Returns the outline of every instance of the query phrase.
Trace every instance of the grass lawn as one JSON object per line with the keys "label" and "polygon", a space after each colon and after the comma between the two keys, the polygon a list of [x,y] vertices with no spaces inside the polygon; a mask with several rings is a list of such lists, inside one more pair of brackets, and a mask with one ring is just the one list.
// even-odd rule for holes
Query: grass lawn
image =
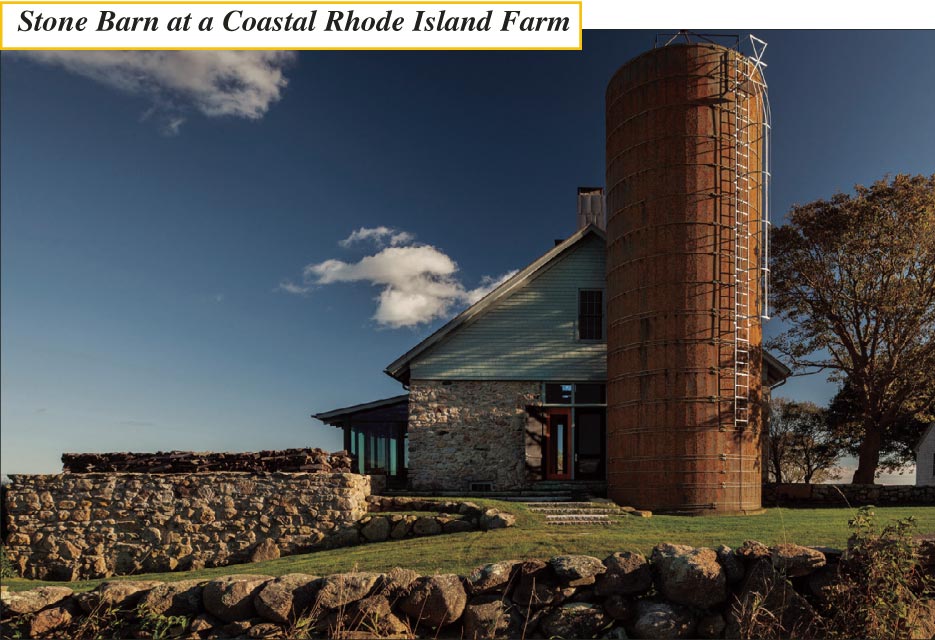
{"label": "grass lawn", "polygon": [[[626,516],[616,519],[612,526],[546,526],[544,517],[530,512],[521,504],[491,500],[474,500],[479,504],[514,513],[518,518],[516,527],[488,532],[474,532],[408,539],[286,557],[263,563],[236,565],[195,571],[138,575],[127,579],[152,579],[168,581],[211,577],[235,573],[250,573],[276,576],[289,573],[306,573],[320,575],[353,570],[384,571],[396,566],[410,568],[422,573],[467,573],[477,566],[501,560],[519,558],[548,558],[556,554],[579,553],[603,558],[615,551],[634,550],[648,554],[656,543],[665,542],[714,547],[720,544],[736,547],[746,540],[755,539],[770,545],[783,542],[844,548],[848,535],[847,523],[857,510],[840,508],[816,509],[770,509],[763,515],[703,517],[656,516],[648,519]],[[935,510],[935,506],[875,508],[879,526],[912,515],[918,523],[917,533],[935,533]],[[48,583],[19,579],[4,579],[2,583],[17,591]],[[100,580],[66,584],[77,590],[92,589]]]}

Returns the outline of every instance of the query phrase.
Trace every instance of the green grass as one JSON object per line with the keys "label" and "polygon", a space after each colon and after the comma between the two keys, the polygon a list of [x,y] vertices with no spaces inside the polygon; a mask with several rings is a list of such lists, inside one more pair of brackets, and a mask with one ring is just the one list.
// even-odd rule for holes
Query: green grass
{"label": "green grass", "polygon": [[[697,517],[655,516],[649,519],[624,516],[608,527],[546,526],[544,517],[529,512],[522,504],[487,500],[474,500],[480,504],[514,513],[518,518],[516,527],[488,532],[475,532],[408,539],[287,557],[263,563],[226,566],[196,571],[139,575],[126,578],[172,581],[186,579],[207,579],[224,574],[249,573],[277,576],[288,573],[305,573],[321,575],[353,570],[385,571],[395,566],[410,568],[422,573],[466,573],[483,564],[513,558],[545,558],[564,553],[579,553],[603,558],[615,551],[634,550],[648,554],[654,545],[664,542],[713,547],[722,544],[734,547],[751,538],[770,545],[783,542],[844,548],[848,535],[847,521],[856,513],[856,509],[768,509],[763,515]],[[935,507],[890,507],[875,509],[879,526],[910,516],[916,517],[919,533],[935,533]],[[15,591],[50,583],[18,579],[5,579],[1,582]],[[66,583],[77,590],[92,589],[101,580]]]}

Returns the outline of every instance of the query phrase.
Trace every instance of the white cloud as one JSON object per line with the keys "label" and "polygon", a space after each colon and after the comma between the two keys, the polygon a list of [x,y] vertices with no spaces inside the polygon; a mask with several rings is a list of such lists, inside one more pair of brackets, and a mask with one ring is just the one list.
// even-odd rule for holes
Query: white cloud
{"label": "white cloud", "polygon": [[225,116],[259,119],[267,112],[271,105],[280,99],[288,82],[283,71],[294,58],[293,52],[271,51],[112,51],[90,52],[62,51],[35,51],[22,54],[38,62],[58,66],[101,83],[129,93],[147,95],[155,104],[143,116],[144,121],[156,113],[163,113],[162,130],[169,135],[177,134],[184,120],[178,113],[192,108],[209,117]]}
{"label": "white cloud", "polygon": [[370,228],[364,227],[354,231],[346,238],[339,242],[340,246],[347,248],[357,243],[369,240],[380,246],[390,245],[391,246],[397,246],[411,243],[414,239],[414,235],[404,231],[400,231],[384,226],[379,226]]}
{"label": "white cloud", "polygon": [[273,291],[280,291],[296,295],[303,295],[308,293],[312,288],[300,285],[299,285],[287,280],[283,280]]}
{"label": "white cloud", "polygon": [[381,288],[373,318],[378,324],[395,328],[415,326],[451,316],[457,308],[477,301],[515,273],[511,272],[497,278],[485,276],[477,288],[467,289],[457,277],[458,266],[448,255],[434,246],[410,244],[413,238],[412,234],[383,227],[359,229],[338,244],[345,246],[364,240],[375,240],[379,245],[387,241],[392,244],[354,263],[333,259],[307,265],[303,271],[303,281],[301,285],[286,281],[279,285],[279,290],[296,294],[307,294],[313,286],[341,283],[365,282]]}

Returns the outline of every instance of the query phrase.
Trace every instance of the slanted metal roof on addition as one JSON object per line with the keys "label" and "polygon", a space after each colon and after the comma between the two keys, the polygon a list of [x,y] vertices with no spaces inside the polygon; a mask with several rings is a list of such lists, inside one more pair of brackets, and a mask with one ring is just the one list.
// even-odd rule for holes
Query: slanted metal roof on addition
{"label": "slanted metal roof on addition", "polygon": [[388,409],[397,405],[404,405],[408,411],[408,394],[403,394],[389,398],[332,410],[326,412],[315,414],[310,416],[327,424],[332,424],[346,418],[363,413],[384,409]]}
{"label": "slanted metal roof on addition", "polygon": [[523,287],[540,272],[583,240],[593,234],[606,241],[606,236],[601,229],[593,225],[589,225],[579,230],[502,284],[476,303],[451,320],[388,366],[384,372],[406,385],[408,382],[410,365],[415,358],[440,342],[463,325],[481,315],[497,302]]}

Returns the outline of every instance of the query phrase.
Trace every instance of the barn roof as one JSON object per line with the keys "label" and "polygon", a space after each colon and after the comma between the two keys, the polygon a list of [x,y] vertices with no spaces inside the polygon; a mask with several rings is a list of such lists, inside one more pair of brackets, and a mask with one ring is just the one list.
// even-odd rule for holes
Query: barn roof
{"label": "barn roof", "polygon": [[410,363],[420,355],[443,340],[467,322],[481,315],[497,302],[524,286],[540,272],[588,237],[594,235],[606,241],[604,231],[594,225],[588,225],[572,235],[500,285],[479,301],[461,313],[385,368],[385,373],[405,384],[408,384]]}

